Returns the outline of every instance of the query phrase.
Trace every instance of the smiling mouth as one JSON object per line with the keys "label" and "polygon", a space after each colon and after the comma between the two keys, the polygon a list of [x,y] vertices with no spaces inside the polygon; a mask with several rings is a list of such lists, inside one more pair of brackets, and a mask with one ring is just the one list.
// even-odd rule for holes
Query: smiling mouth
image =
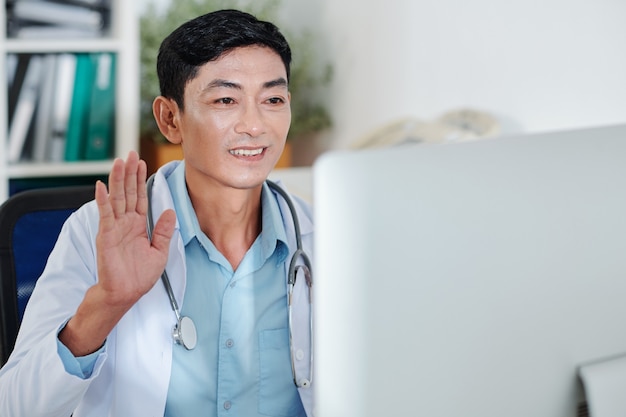
{"label": "smiling mouth", "polygon": [[234,149],[229,151],[230,154],[236,156],[242,156],[247,157],[259,155],[263,152],[265,148],[259,148],[255,149]]}

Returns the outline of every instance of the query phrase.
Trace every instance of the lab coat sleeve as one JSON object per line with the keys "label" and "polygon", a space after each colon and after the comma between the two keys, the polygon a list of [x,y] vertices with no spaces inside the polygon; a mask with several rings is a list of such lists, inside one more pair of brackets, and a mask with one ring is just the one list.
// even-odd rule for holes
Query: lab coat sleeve
{"label": "lab coat sleeve", "polygon": [[65,223],[43,273],[37,283],[26,309],[14,350],[8,361],[0,371],[0,416],[70,416],[92,381],[97,376],[107,356],[106,348],[96,361],[93,373],[89,378],[83,379],[67,373],[57,350],[57,334],[62,325],[73,315],[89,287],[96,283],[95,240],[98,224],[97,206],[92,201],[74,213]]}

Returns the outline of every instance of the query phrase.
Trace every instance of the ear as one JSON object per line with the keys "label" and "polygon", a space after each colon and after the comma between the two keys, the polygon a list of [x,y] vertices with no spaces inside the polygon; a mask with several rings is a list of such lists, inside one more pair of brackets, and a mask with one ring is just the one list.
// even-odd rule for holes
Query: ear
{"label": "ear", "polygon": [[181,143],[182,138],[179,126],[179,118],[180,112],[177,104],[173,99],[169,99],[163,96],[157,96],[153,102],[153,114],[159,129],[169,142],[176,144]]}

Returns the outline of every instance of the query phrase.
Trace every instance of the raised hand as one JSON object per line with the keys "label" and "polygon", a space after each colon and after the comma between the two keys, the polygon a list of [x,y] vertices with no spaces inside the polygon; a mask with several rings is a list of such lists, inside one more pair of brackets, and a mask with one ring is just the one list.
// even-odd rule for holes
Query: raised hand
{"label": "raised hand", "polygon": [[115,160],[109,178],[109,190],[108,195],[105,185],[100,182],[96,185],[96,199],[100,215],[100,225],[96,242],[99,283],[107,298],[108,302],[114,305],[132,305],[154,285],[161,275],[167,260],[169,244],[175,222],[175,216],[171,210],[165,213],[155,225],[152,242],[148,238],[146,227],[146,217],[148,205],[145,182],[146,178],[146,166],[144,161],[140,160],[135,152],[131,152],[125,162],[119,159]]}
{"label": "raised hand", "polygon": [[131,151],[126,160],[116,159],[109,175],[109,191],[102,182],[97,182],[95,196],[99,212],[99,230],[96,238],[98,282],[88,290],[74,317],[73,316],[59,335],[60,340],[77,356],[88,354],[98,349],[119,320],[142,296],[152,288],[159,278],[166,264],[169,244],[175,225],[175,213],[171,210],[165,211],[156,223],[151,242],[148,238],[146,227],[146,217],[148,206],[146,187],[146,163],[140,160],[136,152]]}

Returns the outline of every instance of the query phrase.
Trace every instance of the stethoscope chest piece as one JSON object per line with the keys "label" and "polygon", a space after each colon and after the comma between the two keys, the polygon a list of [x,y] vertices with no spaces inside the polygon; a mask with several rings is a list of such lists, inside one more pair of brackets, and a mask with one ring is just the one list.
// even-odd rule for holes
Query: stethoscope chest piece
{"label": "stethoscope chest piece", "polygon": [[196,328],[194,322],[188,317],[184,316],[180,317],[177,324],[173,330],[172,334],[175,342],[182,345],[185,349],[190,350],[194,349],[197,343],[197,335]]}

